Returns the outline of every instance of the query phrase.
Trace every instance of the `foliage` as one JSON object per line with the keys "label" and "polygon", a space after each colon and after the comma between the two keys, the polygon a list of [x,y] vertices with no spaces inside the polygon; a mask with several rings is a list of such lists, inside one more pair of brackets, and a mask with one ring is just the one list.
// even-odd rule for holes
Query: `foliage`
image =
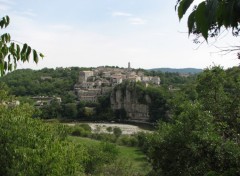
{"label": "foliage", "polygon": [[149,110],[150,120],[154,122],[158,120],[163,120],[167,121],[168,120],[168,116],[167,113],[169,109],[169,107],[166,99],[167,95],[167,93],[166,92],[161,90],[162,89],[151,87],[149,87],[146,89],[147,95],[149,95],[151,102],[149,106]]}
{"label": "foliage", "polygon": [[63,104],[62,107],[62,113],[61,113],[64,118],[68,118],[72,119],[77,118],[77,116],[78,112],[76,103],[66,103],[68,104]]}
{"label": "foliage", "polygon": [[86,123],[82,123],[77,125],[80,127],[81,127],[86,131],[91,132],[92,130],[90,125]]}
{"label": "foliage", "polygon": [[[139,149],[135,147],[131,147],[121,146],[116,145],[116,146],[118,153],[116,158],[114,161],[113,159],[111,163],[106,163],[102,162],[102,164],[97,167],[93,175],[99,175],[103,176],[108,175],[113,175],[110,173],[114,173],[114,175],[125,176],[140,176],[145,175],[150,171],[151,167],[147,161],[146,157]],[[73,142],[77,144],[79,143],[83,144],[89,148],[94,148],[100,145],[101,141],[98,141],[87,138],[71,137],[70,136],[71,141],[75,141]]]}
{"label": "foliage", "polygon": [[113,128],[112,130],[112,127],[108,126],[110,127],[107,127],[106,129],[109,133],[112,132]]}
{"label": "foliage", "polygon": [[122,132],[122,130],[118,127],[114,127],[113,129],[113,133],[117,138],[121,136]]}
{"label": "foliage", "polygon": [[97,140],[102,141],[113,143],[116,143],[117,140],[115,135],[111,134],[103,133],[92,133],[90,137],[93,139]]}
{"label": "foliage", "polygon": [[[110,98],[110,94],[103,96],[99,97],[98,103],[92,103],[80,102],[76,103],[77,98],[74,92],[74,85],[78,79],[78,75],[80,70],[86,70],[87,68],[72,67],[68,68],[60,68],[52,69],[46,68],[39,70],[33,70],[29,69],[17,70],[2,77],[1,77],[0,81],[6,84],[10,89],[11,94],[13,94],[19,97],[25,97],[20,99],[26,102],[32,103],[30,97],[37,96],[48,96],[50,97],[57,96],[61,98],[62,102],[60,106],[54,103],[47,106],[42,107],[42,113],[41,117],[46,118],[65,118],[76,119],[99,120],[106,120],[111,121],[119,119],[124,120],[128,119],[127,118],[125,109],[120,109],[114,112],[111,108]],[[176,73],[168,73],[152,72],[161,77],[163,85],[159,90],[158,96],[161,96],[155,100],[164,104],[164,102],[167,98],[168,86],[172,84],[178,87],[194,79],[197,76],[190,76],[189,78],[185,78]],[[146,99],[147,89],[140,83],[135,83],[125,82],[118,87],[124,92],[127,86],[134,94],[135,89],[139,102],[144,104],[147,102]],[[155,119],[162,118],[159,116],[165,117],[164,113],[159,113],[156,111],[152,115],[158,117]],[[91,107],[95,109],[89,109],[88,107]],[[157,110],[158,108],[151,106],[154,108]],[[150,71],[149,75],[153,74]],[[155,103],[156,107],[158,105]],[[27,100],[28,97],[30,100]]]}
{"label": "foliage", "polygon": [[[38,63],[39,57],[43,58],[44,57],[43,54],[39,53],[34,49],[33,49],[28,45],[25,42],[22,47],[18,44],[17,43],[12,41],[11,38],[10,34],[6,33],[5,33],[0,36],[0,76],[3,76],[7,71],[11,71],[17,67],[17,62],[21,61],[22,62],[29,62],[31,53],[32,53],[33,61],[36,63]],[[0,25],[1,29],[6,28],[9,24],[10,23],[10,19],[7,15],[0,20]]]}
{"label": "foliage", "polygon": [[71,135],[75,136],[90,137],[91,135],[91,127],[87,124],[77,124],[73,127],[69,127],[70,133]]}
{"label": "foliage", "polygon": [[[135,176],[136,174],[132,167],[132,163],[123,159],[119,159],[114,162],[109,164],[104,165],[97,170],[96,173],[97,176],[129,176]],[[141,174],[138,174],[136,175],[141,176]]]}
{"label": "foliage", "polygon": [[[170,106],[171,119],[168,123],[160,121],[157,132],[149,135],[139,135],[139,144],[149,157],[154,169],[150,175],[240,175],[239,164],[240,157],[239,136],[240,132],[239,128],[240,108],[239,99],[239,81],[240,69],[235,67],[225,70],[218,66],[205,69],[203,73],[199,74],[196,82],[191,84],[177,92],[173,92],[171,98],[168,102]],[[146,145],[141,145],[141,143]]]}
{"label": "foliage", "polygon": [[110,94],[109,92],[109,94],[102,96],[101,95],[98,99],[98,103],[96,107],[96,113],[94,119],[95,120],[105,120],[109,121],[114,120],[114,114],[112,108],[111,110]]}
{"label": "foliage", "polygon": [[5,83],[9,86],[11,94],[18,96],[61,96],[63,103],[71,103],[76,100],[76,96],[72,92],[74,88],[74,84],[76,83],[79,71],[85,68],[78,68],[72,67],[70,68],[58,68],[54,69],[46,68],[39,70],[24,69],[18,70],[6,75],[0,79],[0,81]]}
{"label": "foliage", "polygon": [[201,106],[198,104],[185,104],[185,109],[175,120],[171,125],[163,122],[159,124],[159,128],[157,132],[153,134],[149,140],[150,144],[148,151],[148,155],[154,168],[154,174],[159,175],[206,175],[214,172],[218,175],[226,175],[231,172],[234,175],[238,175],[240,172],[239,168],[240,150],[239,146],[234,141],[228,140],[224,140],[218,133],[217,127],[213,122],[214,119],[209,112],[203,111]]}
{"label": "foliage", "polygon": [[[208,37],[214,37],[218,35],[219,35],[221,27],[222,28],[223,27],[232,29],[232,33],[234,36],[238,36],[240,31],[239,25],[240,13],[240,5],[239,0],[204,0],[204,1],[195,6],[188,18],[188,24],[189,34],[194,34],[198,35],[200,34],[207,40]],[[194,1],[195,0],[178,0],[177,3],[176,8],[178,12],[179,19],[181,20],[183,16],[189,8],[190,6]]]}
{"label": "foliage", "polygon": [[53,99],[49,105],[48,104],[43,106],[43,108],[42,106],[40,110],[39,108],[40,112],[40,117],[44,119],[60,118],[62,113],[61,114],[62,108],[60,104],[57,100]]}
{"label": "foliage", "polygon": [[122,136],[118,138],[117,143],[120,145],[132,147],[134,146],[137,147],[138,145],[138,138],[134,135],[122,135]]}
{"label": "foliage", "polygon": [[221,132],[228,138],[234,138],[238,140],[240,132],[239,124],[240,114],[240,97],[239,93],[240,87],[240,69],[237,67],[232,68],[225,71],[220,67],[216,66],[205,70],[202,74],[199,75],[198,79],[198,83],[196,88],[198,95],[199,101],[204,105],[204,109],[212,113],[215,118],[215,122],[222,128]]}
{"label": "foliage", "polygon": [[56,126],[49,124],[50,125],[44,123],[39,120],[30,118],[33,112],[33,109],[27,105],[24,105],[11,109],[1,106],[0,115],[0,152],[1,154],[0,175],[50,175],[76,175],[84,172],[83,164],[86,156],[85,148],[84,148],[65,141],[66,132],[62,126]]}
{"label": "foliage", "polygon": [[118,154],[118,150],[116,147],[116,145],[109,143],[105,142],[101,142],[101,143],[94,147],[89,147],[88,150],[89,155],[89,159],[86,163],[86,168],[85,172],[89,174],[97,173],[97,169],[106,164],[109,164],[116,160]]}
{"label": "foliage", "polygon": [[176,87],[178,87],[191,82],[195,80],[197,74],[185,74],[188,76],[182,76],[181,73],[177,72],[164,72],[160,70],[151,70],[146,72],[146,75],[151,76],[159,76],[161,79],[161,83],[162,87],[169,87],[170,85]]}

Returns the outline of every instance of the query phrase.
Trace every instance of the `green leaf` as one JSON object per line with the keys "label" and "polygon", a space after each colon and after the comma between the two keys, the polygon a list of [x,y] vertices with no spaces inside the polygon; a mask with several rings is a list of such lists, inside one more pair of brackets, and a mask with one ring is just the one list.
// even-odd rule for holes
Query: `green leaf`
{"label": "green leaf", "polygon": [[4,55],[4,57],[7,55],[9,50],[6,44],[4,44],[2,48],[2,52]]}
{"label": "green leaf", "polygon": [[20,58],[20,47],[17,43],[16,46],[17,46],[16,53],[16,57],[18,61]]}
{"label": "green leaf", "polygon": [[219,5],[218,0],[208,0],[210,1],[206,1],[206,10],[208,18],[207,17],[209,25],[209,26],[216,21],[216,16],[218,5],[218,3]]}
{"label": "green leaf", "polygon": [[42,53],[38,54],[41,55],[39,56],[43,58],[44,56]]}
{"label": "green leaf", "polygon": [[12,42],[9,48],[9,50],[12,55],[16,55],[15,46],[14,42],[13,44]]}
{"label": "green leaf", "polygon": [[33,59],[35,63],[38,63],[38,55],[36,51],[37,50],[33,50]]}
{"label": "green leaf", "polygon": [[25,43],[23,46],[21,53],[22,54],[24,54],[26,51],[28,47],[29,46]]}
{"label": "green leaf", "polygon": [[186,12],[190,6],[192,4],[193,0],[182,0],[179,5],[178,10],[178,16],[180,20],[181,20],[183,16]]}
{"label": "green leaf", "polygon": [[14,69],[18,68],[17,67],[17,59],[18,58],[14,57]]}
{"label": "green leaf", "polygon": [[26,55],[26,51],[28,47],[27,43],[26,45],[25,43],[21,51],[21,59],[20,57],[21,61],[25,62],[27,60]]}
{"label": "green leaf", "polygon": [[3,24],[4,26],[2,19],[0,22],[0,27],[3,28]]}
{"label": "green leaf", "polygon": [[189,36],[191,32],[192,33],[195,21],[195,11],[194,11],[189,15],[188,20],[188,24]]}
{"label": "green leaf", "polygon": [[28,46],[26,53],[26,57],[27,61],[29,61],[30,55],[32,50],[30,46]]}
{"label": "green leaf", "polygon": [[197,8],[195,13],[195,17],[197,28],[197,30],[201,32],[206,41],[207,41],[208,35],[208,31],[209,27],[208,20],[206,14],[206,4],[207,3],[203,2],[199,4]]}
{"label": "green leaf", "polygon": [[6,34],[6,41],[9,42],[11,41],[11,37],[10,34]]}
{"label": "green leaf", "polygon": [[6,22],[8,26],[10,22],[10,20],[9,16],[6,16]]}

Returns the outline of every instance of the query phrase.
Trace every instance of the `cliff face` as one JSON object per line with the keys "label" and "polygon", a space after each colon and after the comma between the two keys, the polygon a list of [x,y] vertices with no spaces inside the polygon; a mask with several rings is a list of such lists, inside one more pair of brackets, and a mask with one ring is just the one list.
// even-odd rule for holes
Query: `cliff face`
{"label": "cliff face", "polygon": [[111,100],[111,108],[114,110],[119,110],[123,109],[126,111],[126,115],[129,119],[130,120],[136,120],[145,121],[149,120],[149,108],[147,104],[149,104],[151,101],[150,97],[146,95],[144,98],[146,103],[146,104],[141,103],[138,101],[138,97],[136,91],[130,91],[127,89],[126,88],[123,92],[121,89],[118,89],[113,91],[110,98]]}

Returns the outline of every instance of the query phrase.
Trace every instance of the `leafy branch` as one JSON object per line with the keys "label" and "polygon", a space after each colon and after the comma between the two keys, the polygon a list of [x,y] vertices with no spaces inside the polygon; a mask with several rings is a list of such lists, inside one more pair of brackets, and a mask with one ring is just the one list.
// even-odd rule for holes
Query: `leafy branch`
{"label": "leafy branch", "polygon": [[[193,34],[197,36],[203,36],[207,42],[208,37],[214,37],[218,36],[222,27],[224,27],[227,29],[232,29],[232,34],[237,37],[240,33],[240,25],[239,27],[240,19],[240,0],[205,0],[194,7],[192,12],[188,17],[188,29],[189,35]],[[178,0],[175,8],[178,12],[178,16],[181,21],[184,15],[195,0]]]}
{"label": "leafy branch", "polygon": [[[6,72],[14,70],[17,66],[17,62],[21,61],[24,62],[29,62],[30,58],[32,57],[34,62],[38,64],[39,58],[43,58],[45,56],[41,53],[39,53],[34,49],[32,49],[29,45],[25,43],[22,45],[19,44],[11,40],[11,36],[9,33],[5,33],[0,36],[0,76],[2,76],[7,73]],[[0,20],[0,25],[1,29],[5,28],[9,25],[10,21],[10,19],[7,15]]]}

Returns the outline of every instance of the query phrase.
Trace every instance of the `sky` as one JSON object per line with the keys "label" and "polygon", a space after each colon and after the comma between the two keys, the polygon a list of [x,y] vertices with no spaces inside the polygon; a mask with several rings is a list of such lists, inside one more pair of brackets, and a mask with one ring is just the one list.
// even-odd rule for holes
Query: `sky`
{"label": "sky", "polygon": [[218,65],[228,68],[240,64],[235,52],[225,55],[219,53],[219,47],[225,47],[235,45],[239,45],[237,38],[231,36],[231,31],[225,30],[221,36],[208,42],[205,42],[201,45],[193,43],[194,36],[188,36],[187,22],[187,15],[180,22],[174,8],[177,0],[170,0],[166,1],[160,0],[20,0],[0,0],[0,16],[8,15],[11,21],[7,29],[2,30],[1,33],[6,32],[10,33],[13,40],[20,43],[27,43],[33,48],[45,55],[44,59],[40,60],[38,64],[32,62],[26,63],[18,63],[18,69],[22,68],[41,69],[46,67],[50,68],[75,66],[80,67],[115,66],[126,67],[129,61],[132,68],[141,68],[145,69],[165,67],[176,68],[186,68],[190,67],[199,68],[206,68],[211,66]]}

